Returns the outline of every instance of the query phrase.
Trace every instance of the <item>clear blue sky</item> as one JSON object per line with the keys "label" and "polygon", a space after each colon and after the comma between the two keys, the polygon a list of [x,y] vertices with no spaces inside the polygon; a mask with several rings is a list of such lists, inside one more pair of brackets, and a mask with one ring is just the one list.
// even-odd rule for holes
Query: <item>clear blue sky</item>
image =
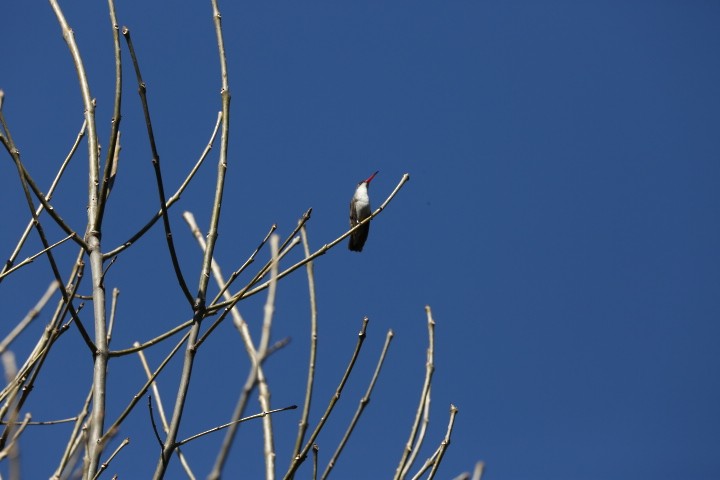
{"label": "clear blue sky", "polygon": [[[316,263],[320,316],[319,378],[312,419],[316,421],[344,370],[364,314],[371,318],[365,351],[326,433],[319,438],[322,465],[328,459],[367,384],[388,327],[397,335],[366,415],[336,468],[337,478],[386,478],[393,471],[405,442],[423,380],[426,339],[424,305],[431,304],[437,325],[431,424],[422,461],[444,436],[450,402],[460,409],[439,478],[451,478],[484,459],[489,479],[708,479],[720,477],[720,197],[720,3],[708,1],[517,2],[221,2],[232,95],[230,162],[217,257],[228,273],[242,263],[273,222],[286,235],[307,207],[314,207],[308,235],[315,248],[335,238],[346,228],[348,203],[356,183],[379,168],[370,196],[377,206],[407,171],[412,180],[374,223],[362,255],[335,248]],[[127,1],[118,3],[119,22],[131,28],[146,82],[168,191],[174,191],[206,143],[220,107],[218,63],[209,2],[176,3]],[[42,186],[48,185],[82,123],[83,109],[70,57],[49,5],[7,1],[0,20],[4,111],[27,166]],[[119,349],[162,332],[191,316],[171,272],[159,227],[111,268],[106,287],[122,289],[113,345]],[[129,58],[124,47],[126,92],[122,124],[124,152],[102,243],[107,249],[120,243],[157,208],[149,151]],[[181,437],[226,421],[247,372],[246,354],[228,322],[200,354]],[[308,312],[304,272],[300,271],[280,286],[274,340],[291,335],[292,343],[267,363],[275,407],[301,402],[306,364]],[[73,329],[67,333],[27,405],[37,421],[75,415],[90,383],[91,360]],[[64,2],[63,7],[84,55],[98,109],[98,124],[105,147],[112,107],[113,63],[109,22],[104,2]],[[214,155],[171,214],[184,272],[194,290],[201,256],[179,215],[190,208],[206,229],[217,161]],[[146,478],[158,455],[145,407],[136,409],[118,438],[132,437],[110,471],[124,478]],[[0,285],[3,336],[35,302],[51,278],[46,261],[40,261]],[[24,478],[46,478],[54,469],[69,426],[29,428],[21,445]],[[4,207],[0,252],[4,261],[28,218],[13,165],[2,155],[0,200]],[[77,229],[84,229],[86,150],[83,146],[54,204]],[[143,380],[136,357],[111,364],[110,416],[116,415]],[[228,470],[229,479],[250,468],[249,479],[261,476],[259,424],[243,427]],[[205,477],[223,435],[214,435],[184,449],[199,477]],[[299,417],[293,411],[276,416],[279,472],[286,464]],[[49,309],[14,347],[20,362],[40,333]],[[246,320],[259,325],[264,297],[240,304]],[[169,409],[179,362],[159,379]],[[169,346],[147,353],[156,364]],[[64,269],[69,267],[76,248],[66,247]],[[182,478],[175,459],[167,478]],[[37,250],[36,237],[21,258]],[[30,454],[43,444],[43,456]]]}

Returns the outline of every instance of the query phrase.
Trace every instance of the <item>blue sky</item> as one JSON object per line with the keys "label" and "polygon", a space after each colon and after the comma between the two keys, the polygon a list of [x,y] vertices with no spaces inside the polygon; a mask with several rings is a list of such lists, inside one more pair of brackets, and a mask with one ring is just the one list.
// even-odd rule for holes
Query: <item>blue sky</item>
{"label": "blue sky", "polygon": [[[286,235],[307,208],[314,207],[308,235],[316,249],[346,229],[348,202],[358,181],[380,169],[369,193],[377,206],[407,172],[412,179],[373,224],[366,249],[359,255],[337,247],[315,262],[320,320],[319,377],[312,418],[317,421],[343,372],[363,316],[370,316],[369,335],[354,375],[320,443],[321,465],[329,458],[366,387],[388,328],[396,332],[386,365],[364,418],[335,470],[338,478],[386,478],[399,460],[422,385],[427,338],[423,306],[431,305],[437,325],[431,425],[421,459],[427,458],[445,433],[450,402],[460,408],[451,443],[438,476],[449,479],[484,459],[489,479],[719,478],[720,474],[720,349],[720,197],[720,59],[720,4],[707,1],[515,2],[222,2],[232,98],[230,158],[217,257],[227,274],[242,263],[273,223]],[[209,1],[190,5],[129,1],[117,5],[119,23],[130,26],[145,78],[167,190],[173,192],[206,144],[220,108],[218,63]],[[11,2],[3,7],[0,32],[4,55],[0,84],[5,93],[4,112],[27,166],[40,185],[48,185],[82,124],[83,109],[71,60],[49,5]],[[171,265],[159,226],[111,268],[106,287],[122,289],[113,344],[117,349],[158,334],[191,317],[178,286],[173,284]],[[102,241],[108,250],[124,240],[158,208],[149,150],[126,48],[122,159]],[[246,355],[231,324],[227,322],[200,353],[181,437],[226,421],[247,372]],[[293,339],[266,364],[275,407],[302,402],[307,353],[308,311],[305,274],[300,270],[280,285],[273,339]],[[106,6],[101,2],[62,2],[88,68],[103,147],[107,144],[113,87],[112,45]],[[27,406],[37,420],[74,416],[90,382],[91,360],[72,329],[54,353]],[[206,230],[218,149],[170,214],[184,272],[193,290],[202,258],[179,215],[191,209]],[[110,470],[124,478],[142,478],[155,467],[157,450],[145,407],[136,409],[119,437],[132,439]],[[39,261],[0,284],[4,335],[35,302],[51,279],[47,262]],[[29,428],[20,447],[26,478],[45,478],[53,471],[70,427]],[[0,254],[8,256],[28,218],[14,167],[4,154],[0,200],[5,207]],[[53,204],[76,229],[85,228],[86,148],[83,144]],[[111,365],[110,416],[117,414],[144,379],[136,357],[127,357]],[[227,475],[261,476],[259,426],[243,426]],[[218,434],[187,445],[185,452],[199,477],[205,477],[223,435]],[[296,429],[296,412],[276,416],[279,472],[286,465]],[[49,317],[49,308],[12,348],[21,362]],[[159,381],[169,409],[180,363],[175,361]],[[259,326],[264,295],[240,304],[246,320]],[[149,359],[157,364],[170,346],[148,350]],[[75,247],[62,249],[65,269],[73,262]],[[35,236],[20,258],[38,250]],[[167,478],[181,478],[176,460]],[[30,454],[38,445],[47,450],[41,458]]]}

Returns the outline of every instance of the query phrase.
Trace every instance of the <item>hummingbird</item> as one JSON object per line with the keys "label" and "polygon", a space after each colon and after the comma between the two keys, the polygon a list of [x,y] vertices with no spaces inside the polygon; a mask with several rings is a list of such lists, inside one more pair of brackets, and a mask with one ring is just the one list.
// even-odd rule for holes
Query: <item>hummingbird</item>
{"label": "hummingbird", "polygon": [[[350,204],[350,227],[352,228],[371,215],[371,210],[368,192],[368,188],[370,183],[379,171],[377,171],[368,178],[358,183],[354,194]],[[350,235],[348,248],[352,251],[361,252],[368,236],[370,223],[368,222],[356,230]]]}

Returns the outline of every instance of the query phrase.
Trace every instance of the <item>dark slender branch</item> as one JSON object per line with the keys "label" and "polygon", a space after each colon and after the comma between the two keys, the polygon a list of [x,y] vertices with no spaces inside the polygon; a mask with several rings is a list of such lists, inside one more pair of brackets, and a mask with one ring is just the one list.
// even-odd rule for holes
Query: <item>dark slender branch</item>
{"label": "dark slender branch", "polygon": [[148,407],[151,424],[160,448],[162,449],[163,443],[157,428],[153,413],[152,402],[152,397],[148,394]]}
{"label": "dark slender branch", "polygon": [[142,78],[138,61],[128,27],[123,27],[122,32],[129,49],[138,84],[138,90],[144,114],[151,151],[152,157],[152,163],[155,174],[166,239],[174,270],[180,287],[187,300],[190,305],[194,305],[194,298],[188,288],[181,270],[175,249],[167,209],[159,155],[156,145],[147,99],[146,85]]}

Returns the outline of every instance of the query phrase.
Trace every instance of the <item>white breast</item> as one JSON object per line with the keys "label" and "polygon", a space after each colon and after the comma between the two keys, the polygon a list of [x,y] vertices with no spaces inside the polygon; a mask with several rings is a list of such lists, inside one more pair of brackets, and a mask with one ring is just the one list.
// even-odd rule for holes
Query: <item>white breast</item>
{"label": "white breast", "polygon": [[367,184],[362,182],[357,188],[355,192],[354,197],[356,209],[359,212],[363,210],[369,209],[369,198]]}

